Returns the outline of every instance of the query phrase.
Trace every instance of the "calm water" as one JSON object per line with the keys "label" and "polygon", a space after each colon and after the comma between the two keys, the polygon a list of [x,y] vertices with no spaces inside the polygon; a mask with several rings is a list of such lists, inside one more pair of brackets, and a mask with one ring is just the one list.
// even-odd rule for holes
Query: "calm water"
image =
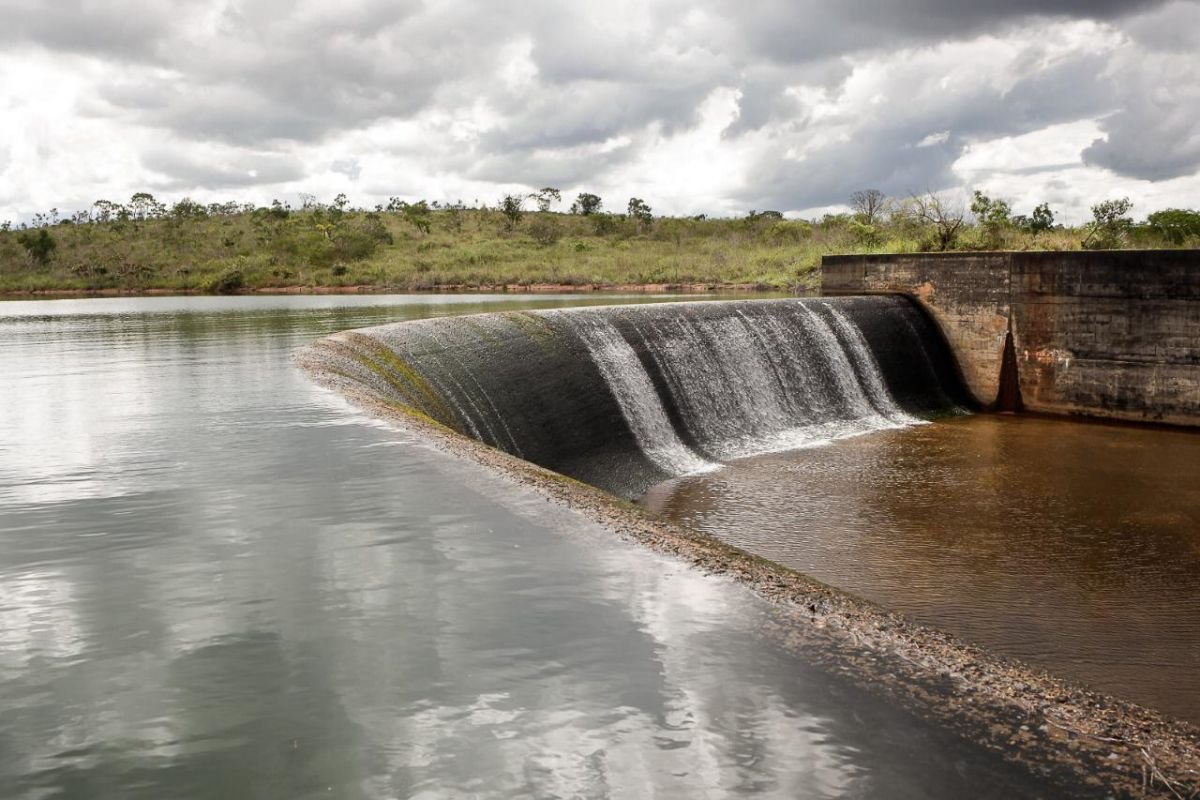
{"label": "calm water", "polygon": [[785,797],[1006,797],[1044,795],[990,760],[812,670],[755,635],[762,607],[741,589],[633,547],[478,468],[428,449],[405,434],[372,422],[309,383],[289,362],[290,351],[322,333],[397,319],[528,305],[579,305],[584,298],[372,297],[290,297],[56,301],[0,304],[0,796],[7,798],[721,797],[749,793]]}
{"label": "calm water", "polygon": [[649,507],[836,585],[976,642],[1192,721],[1200,722],[1200,434],[1015,417],[976,416],[866,436],[825,447],[742,461],[720,472],[678,480],[653,488],[642,502]]}

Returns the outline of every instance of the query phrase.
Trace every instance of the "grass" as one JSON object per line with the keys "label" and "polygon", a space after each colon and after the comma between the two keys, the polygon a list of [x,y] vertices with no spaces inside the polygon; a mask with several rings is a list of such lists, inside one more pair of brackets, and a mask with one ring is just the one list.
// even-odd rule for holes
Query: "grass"
{"label": "grass", "polygon": [[[738,286],[799,291],[818,284],[821,256],[838,253],[909,252],[931,249],[931,232],[906,221],[867,228],[842,215],[814,223],[763,216],[739,219],[656,219],[648,223],[613,215],[585,216],[529,212],[513,225],[497,210],[443,209],[417,214],[320,206],[305,209],[177,206],[140,220],[128,214],[108,221],[44,222],[54,244],[49,252],[33,253],[21,231],[0,230],[0,293],[52,291],[130,291],[228,292],[306,287],[374,287],[408,291],[553,285],[566,287],[650,285]],[[1011,229],[998,244],[1009,249],[1079,249],[1081,231],[1060,228],[1036,237]],[[959,249],[983,249],[982,231],[968,227],[958,242]]]}

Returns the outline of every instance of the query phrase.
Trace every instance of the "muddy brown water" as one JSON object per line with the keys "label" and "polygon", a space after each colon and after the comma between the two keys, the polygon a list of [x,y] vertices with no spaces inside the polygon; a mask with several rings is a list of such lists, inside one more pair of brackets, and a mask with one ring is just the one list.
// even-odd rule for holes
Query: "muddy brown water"
{"label": "muddy brown water", "polygon": [[1200,434],[1011,416],[973,416],[845,440],[832,445],[742,460],[714,473],[676,479],[653,488],[640,500],[645,507],[976,643],[1186,720],[1200,723]]}

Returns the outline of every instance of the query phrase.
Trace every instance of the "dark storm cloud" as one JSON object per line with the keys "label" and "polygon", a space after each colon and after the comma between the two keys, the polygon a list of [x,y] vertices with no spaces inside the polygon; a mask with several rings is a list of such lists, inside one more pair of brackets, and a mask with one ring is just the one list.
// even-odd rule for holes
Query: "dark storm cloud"
{"label": "dark storm cloud", "polygon": [[991,0],[906,0],[847,0],[834,4],[810,0],[719,0],[722,17],[736,21],[737,35],[748,49],[778,62],[803,62],[882,47],[893,48],[999,32],[997,28],[1035,18],[1106,19],[1128,15],[1163,5],[1163,0],[1017,0],[1008,3]]}
{"label": "dark storm cloud", "polygon": [[[780,210],[794,210],[845,203],[855,188],[876,188],[891,196],[903,196],[928,189],[940,189],[952,183],[950,168],[962,145],[956,136],[944,143],[920,148],[900,142],[894,131],[889,131],[891,146],[865,146],[857,140],[840,144],[823,150],[818,158],[797,163],[775,158],[760,161],[748,177],[746,189],[740,198],[747,208],[768,208]],[[865,138],[877,132],[867,132]]]}
{"label": "dark storm cloud", "polygon": [[[316,141],[330,133],[365,126],[381,118],[408,117],[436,105],[440,89],[462,82],[479,95],[496,96],[495,73],[503,46],[527,38],[539,80],[518,102],[529,105],[529,113],[516,115],[510,135],[499,132],[489,144],[500,147],[565,146],[602,140],[622,129],[658,122],[669,127],[691,123],[696,105],[714,86],[737,82],[768,60],[809,62],[904,41],[932,41],[1033,14],[1104,16],[1155,5],[1149,2],[962,3],[943,0],[899,4],[877,0],[855,0],[837,5],[771,0],[637,6],[617,23],[551,2],[444,3],[433,5],[372,0],[321,6],[265,1],[232,4],[205,26],[181,10],[196,11],[196,1],[179,6],[132,0],[95,4],[74,0],[39,10],[33,0],[3,0],[17,21],[3,35],[11,41],[24,40],[52,49],[146,56],[170,71],[145,77],[135,93],[111,87],[103,94],[118,113],[195,138],[244,144],[264,140]],[[775,87],[751,80],[745,86],[741,129],[752,126],[779,97]],[[589,101],[596,124],[560,121],[576,104]],[[688,26],[688,9],[708,14],[711,24]]]}
{"label": "dark storm cloud", "polygon": [[[903,74],[895,76],[896,88],[911,90],[883,113],[865,119],[850,139],[829,144],[800,162],[785,159],[778,149],[766,152],[753,167],[740,198],[750,207],[792,210],[842,203],[857,189],[874,188],[894,196],[952,187],[959,180],[950,170],[968,142],[1011,136],[1088,116],[1109,102],[1106,79],[1100,74],[1105,62],[1103,56],[1091,55],[1063,61],[1048,69],[1035,72],[1004,90],[984,85],[962,95],[920,90]],[[931,134],[945,132],[945,140],[922,143]],[[792,136],[802,142],[807,132],[802,127]]]}
{"label": "dark storm cloud", "polygon": [[1124,176],[1156,181],[1191,175],[1200,171],[1200,92],[1194,89],[1174,95],[1166,93],[1159,97],[1130,97],[1125,108],[1101,122],[1106,138],[1098,139],[1082,153],[1086,163],[1104,167]]}
{"label": "dark storm cloud", "polygon": [[1096,141],[1082,153],[1087,163],[1108,168],[1121,175],[1155,181],[1190,175],[1200,172],[1200,63],[1195,55],[1200,49],[1200,3],[1177,2],[1164,9],[1161,14],[1131,20],[1128,31],[1134,40],[1148,47],[1135,58],[1124,59],[1111,67],[1113,87],[1120,108],[1100,124],[1107,137]]}
{"label": "dark storm cloud", "polygon": [[[576,186],[588,183],[598,174],[624,163],[637,151],[633,144],[623,144],[598,152],[582,152],[542,150],[485,154],[464,167],[465,174],[470,178],[499,183],[521,182],[533,186]],[[514,181],[513,176],[520,176],[520,181]]]}
{"label": "dark storm cloud", "polygon": [[1154,15],[1141,15],[1128,20],[1123,27],[1131,38],[1153,52],[1171,52],[1193,54],[1200,48],[1200,5],[1193,0],[1176,0]]}
{"label": "dark storm cloud", "polygon": [[58,52],[102,55],[115,61],[144,60],[152,57],[159,42],[187,18],[188,12],[202,5],[200,0],[176,3],[157,2],[153,0],[116,0],[104,3],[88,2],[84,0],[57,0],[53,2],[38,0],[0,0],[0,42],[10,44],[31,44]]}
{"label": "dark storm cloud", "polygon": [[[585,183],[636,160],[650,141],[695,127],[702,104],[719,88],[738,92],[738,114],[723,134],[730,145],[760,137],[767,139],[738,199],[753,207],[801,208],[842,202],[848,190],[870,186],[897,193],[953,184],[951,167],[968,141],[1025,133],[1060,122],[1103,117],[1105,136],[1086,151],[1088,162],[1131,176],[1158,179],[1192,173],[1200,163],[1194,93],[1198,3],[1155,0],[849,0],[836,4],[807,0],[660,0],[654,3],[571,4],[545,0],[497,0],[493,2],[397,0],[233,0],[220,6],[204,0],[112,0],[108,2],[0,0],[0,44],[95,56],[113,67],[87,102],[86,115],[165,132],[164,145],[142,161],[176,186],[233,187],[293,180],[305,172],[284,153],[346,137],[382,121],[435,117],[438,140],[420,144],[420,159],[431,172],[499,183]],[[982,36],[1011,37],[1030,62],[1010,64],[1013,81],[917,96],[900,82],[839,121],[846,133],[817,148],[802,148],[831,124],[793,89],[807,86],[837,98],[861,64]],[[1053,20],[1107,20],[1128,31],[1130,56],[1115,70],[1111,46],[1078,43],[1071,57],[1052,56],[1035,45]],[[967,52],[959,63],[930,62],[926,67],[953,75],[979,69]],[[194,144],[239,154],[216,166],[198,160]],[[948,131],[945,142],[917,148],[927,134]],[[928,83],[942,76],[912,74],[911,83]],[[1176,55],[1163,63],[1147,57],[1160,52]],[[787,157],[796,148],[807,149],[803,161]],[[1155,70],[1175,76],[1165,85]]]}
{"label": "dark storm cloud", "polygon": [[[495,60],[510,24],[492,8],[456,15],[454,2],[427,7],[416,0],[400,3],[378,0],[332,4],[265,2],[261,1],[230,5],[200,26],[163,25],[156,32],[153,67],[128,80],[106,84],[99,93],[111,116],[167,129],[183,137],[245,145],[277,140],[315,142],[333,133],[361,128],[383,118],[406,118],[432,106],[438,90],[463,79],[486,83],[497,67]],[[54,49],[56,41],[39,37],[37,43]]]}

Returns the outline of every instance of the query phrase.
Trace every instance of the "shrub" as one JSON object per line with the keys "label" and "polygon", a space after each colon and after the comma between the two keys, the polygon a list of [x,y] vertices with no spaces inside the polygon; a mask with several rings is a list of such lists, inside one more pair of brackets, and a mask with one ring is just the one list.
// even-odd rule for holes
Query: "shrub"
{"label": "shrub", "polygon": [[1080,245],[1085,249],[1115,249],[1122,245],[1133,222],[1127,215],[1132,208],[1132,202],[1127,198],[1105,201],[1092,206],[1093,220],[1089,227],[1089,233]]}
{"label": "shrub", "polygon": [[1006,201],[998,199],[992,199],[976,189],[971,206],[971,211],[974,215],[982,230],[984,243],[989,249],[999,249],[1003,247],[1005,239],[1005,232],[1012,226],[1011,215],[1011,207]]}
{"label": "shrub", "polygon": [[1183,245],[1188,239],[1200,237],[1200,212],[1181,209],[1167,209],[1149,214],[1147,220],[1148,226],[1156,233],[1172,245]]}
{"label": "shrub", "polygon": [[528,230],[534,241],[543,246],[550,246],[555,244],[562,238],[562,227],[552,219],[543,217],[538,217],[528,226]]}
{"label": "shrub", "polygon": [[523,215],[522,203],[523,198],[517,195],[505,194],[500,201],[499,207],[504,217],[505,223],[505,229],[510,232],[513,231]]}
{"label": "shrub", "polygon": [[621,219],[615,215],[604,213],[591,213],[593,220],[593,226],[595,234],[599,236],[604,236],[621,230]]}
{"label": "shrub", "polygon": [[33,260],[38,264],[44,266],[48,264],[54,251],[57,247],[57,243],[53,236],[43,227],[36,232],[30,231],[18,233],[17,240],[25,249]]}
{"label": "shrub", "polygon": [[245,278],[243,272],[236,268],[230,268],[225,270],[210,281],[206,287],[208,292],[216,294],[235,294],[245,286]]}

